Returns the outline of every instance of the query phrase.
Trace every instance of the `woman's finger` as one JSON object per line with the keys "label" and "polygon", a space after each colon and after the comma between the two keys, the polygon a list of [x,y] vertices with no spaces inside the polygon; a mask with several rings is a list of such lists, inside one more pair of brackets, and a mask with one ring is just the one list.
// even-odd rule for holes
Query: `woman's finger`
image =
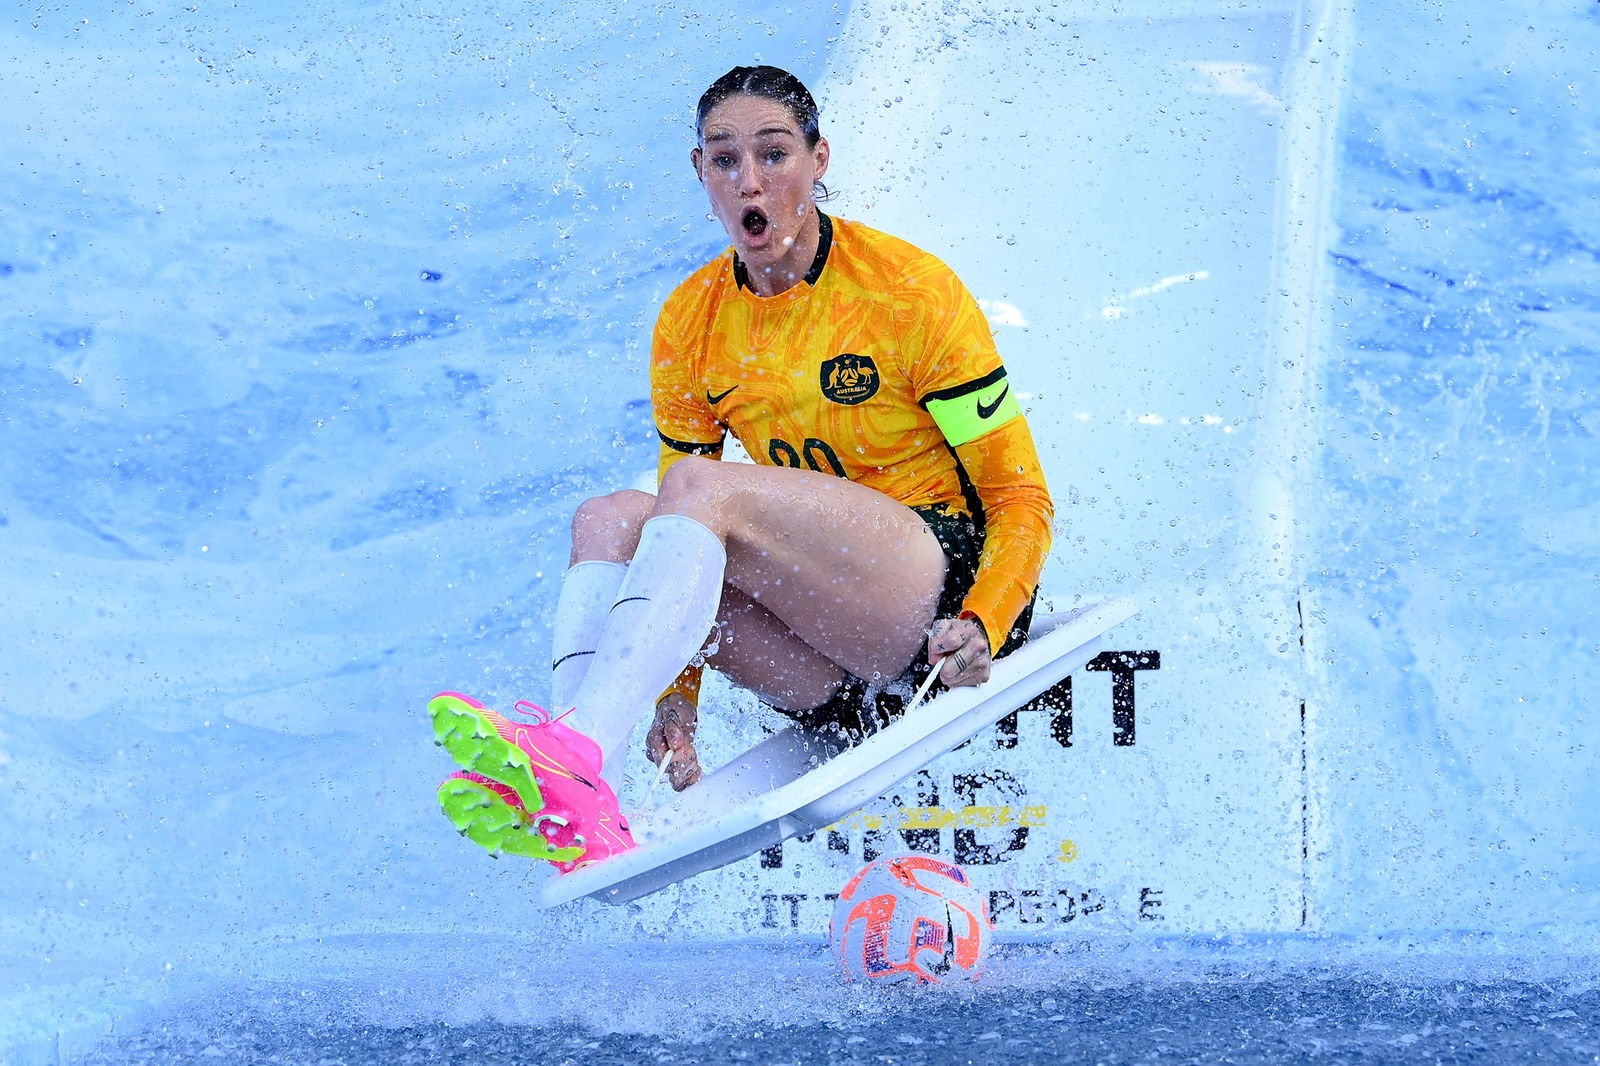
{"label": "woman's finger", "polygon": [[934,662],[963,647],[981,633],[974,622],[962,619],[940,619],[931,627],[928,644],[929,662]]}
{"label": "woman's finger", "polygon": [[939,678],[949,687],[981,684],[990,677],[991,657],[987,642],[981,631],[974,624],[970,637],[958,645],[939,660]]}
{"label": "woman's finger", "polygon": [[668,776],[675,791],[680,791],[697,782],[701,775],[697,754],[691,749],[683,758],[675,758],[668,768]]}
{"label": "woman's finger", "polygon": [[939,672],[941,681],[948,687],[952,687],[960,683],[969,665],[962,653],[963,644],[940,659]]}

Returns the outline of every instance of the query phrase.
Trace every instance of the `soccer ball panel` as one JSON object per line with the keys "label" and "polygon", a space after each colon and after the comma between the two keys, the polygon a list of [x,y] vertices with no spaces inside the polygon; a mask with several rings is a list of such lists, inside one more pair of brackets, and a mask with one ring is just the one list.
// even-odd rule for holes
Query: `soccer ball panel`
{"label": "soccer ball panel", "polygon": [[980,970],[992,927],[984,898],[960,866],[931,856],[916,855],[876,860],[861,871],[841,890],[830,927],[831,939],[847,978],[867,980],[877,983],[935,982],[955,976],[973,978]]}

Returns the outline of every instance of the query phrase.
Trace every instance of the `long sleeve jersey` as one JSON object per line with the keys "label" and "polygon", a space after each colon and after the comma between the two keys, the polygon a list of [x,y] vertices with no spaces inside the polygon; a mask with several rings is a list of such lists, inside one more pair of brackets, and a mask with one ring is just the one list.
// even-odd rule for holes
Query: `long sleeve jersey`
{"label": "long sleeve jersey", "polygon": [[757,463],[806,468],[854,480],[909,506],[942,504],[961,511],[980,511],[986,533],[977,575],[963,605],[963,614],[978,618],[996,648],[1031,597],[1050,546],[1053,508],[1030,432],[985,318],[972,295],[945,263],[906,242],[857,223],[822,216],[819,252],[805,281],[772,298],[759,297],[744,281],[744,269],[731,248],[690,276],[668,297],[655,326],[651,363],[652,403],[661,445],[660,474],[686,455],[718,456],[730,430]]}

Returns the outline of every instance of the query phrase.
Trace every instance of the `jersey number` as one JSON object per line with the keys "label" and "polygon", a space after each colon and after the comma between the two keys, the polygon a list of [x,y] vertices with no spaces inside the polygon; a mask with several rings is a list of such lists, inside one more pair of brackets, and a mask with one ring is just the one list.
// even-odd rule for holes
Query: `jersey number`
{"label": "jersey number", "polygon": [[797,452],[794,446],[783,440],[774,438],[769,442],[768,454],[773,465],[799,469],[802,464],[802,451],[804,458],[804,464],[814,471],[821,473],[828,473],[841,478],[847,477],[841,462],[831,447],[824,441],[814,438],[806,438],[801,452]]}

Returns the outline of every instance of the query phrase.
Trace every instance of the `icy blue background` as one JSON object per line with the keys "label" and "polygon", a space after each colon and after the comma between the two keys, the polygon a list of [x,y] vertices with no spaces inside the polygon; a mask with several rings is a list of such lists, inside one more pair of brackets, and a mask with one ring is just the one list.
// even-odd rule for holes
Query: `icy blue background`
{"label": "icy blue background", "polygon": [[1310,639],[1328,685],[1313,731],[1321,915],[1331,928],[1509,928],[1600,919],[1600,727],[1593,704],[1600,673],[1600,468],[1600,71],[1600,4],[1481,4],[1373,4],[1359,9],[1335,213],[1340,229],[1332,305],[1333,345],[1320,377],[1314,495],[1299,514],[1312,528]]}
{"label": "icy blue background", "polygon": [[[23,992],[105,973],[153,978],[216,961],[216,948],[323,934],[494,927],[526,918],[516,897],[454,874],[456,838],[418,832],[438,761],[418,732],[417,697],[468,673],[494,691],[531,691],[572,504],[630,480],[652,462],[642,363],[650,320],[669,286],[723,244],[687,168],[688,104],[735,51],[818,76],[845,12],[814,7],[720,14],[476,4],[469,14],[379,2],[226,7],[151,3],[28,5],[0,28],[0,588],[0,970]],[[1310,586],[1307,640],[1323,673],[1312,706],[1314,927],[1353,934],[1398,930],[1543,930],[1555,943],[1589,945],[1600,910],[1600,786],[1594,773],[1600,532],[1596,479],[1600,326],[1600,4],[1571,2],[1526,9],[1484,2],[1375,6],[1360,13],[1344,117],[1331,300],[1334,344],[1318,371],[1317,447],[1298,521]]]}
{"label": "icy blue background", "polygon": [[[430,793],[440,767],[417,717],[419,700],[464,676],[495,692],[542,690],[546,610],[566,552],[565,518],[585,494],[626,484],[654,463],[641,358],[665,290],[721,246],[687,166],[692,100],[726,65],[718,40],[816,66],[839,17],[826,9],[776,28],[759,18],[669,12],[594,18],[576,8],[479,5],[461,16],[378,2],[299,5],[298,12],[169,4],[47,8],[13,17],[4,39],[9,52],[4,287],[2,572],[13,608],[4,624],[5,944],[32,962],[145,951],[199,924],[228,934],[437,923],[459,905],[447,833],[417,833],[418,795]],[[520,905],[503,890],[482,921]]]}

